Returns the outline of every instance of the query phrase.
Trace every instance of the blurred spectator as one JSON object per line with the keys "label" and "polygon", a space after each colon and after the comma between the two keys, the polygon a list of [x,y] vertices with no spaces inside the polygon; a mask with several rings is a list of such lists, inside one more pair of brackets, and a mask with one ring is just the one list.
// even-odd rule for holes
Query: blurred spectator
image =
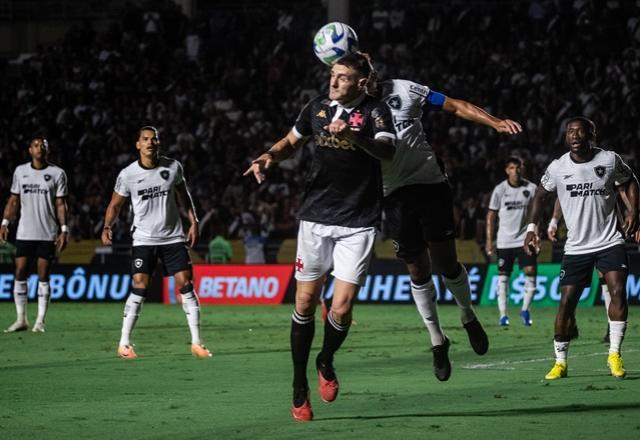
{"label": "blurred spectator", "polygon": [[217,235],[209,242],[208,247],[207,262],[212,263],[217,263],[224,264],[229,262],[233,256],[233,251],[230,242],[222,235]]}

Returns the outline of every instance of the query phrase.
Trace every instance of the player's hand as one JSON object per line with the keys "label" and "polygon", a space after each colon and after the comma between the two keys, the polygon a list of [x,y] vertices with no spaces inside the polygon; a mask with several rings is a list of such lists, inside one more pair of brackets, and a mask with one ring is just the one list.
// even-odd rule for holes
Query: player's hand
{"label": "player's hand", "polygon": [[335,135],[341,138],[348,139],[353,135],[353,133],[349,126],[345,121],[339,119],[335,121],[322,128],[330,133],[330,134]]}
{"label": "player's hand", "polygon": [[525,239],[523,248],[526,254],[530,256],[537,255],[540,251],[540,240],[538,235],[534,232],[527,232]]}
{"label": "player's hand", "polygon": [[112,245],[112,232],[111,228],[103,228],[101,238],[103,245],[108,246]]}
{"label": "player's hand", "polygon": [[555,242],[557,241],[557,226],[553,226],[549,225],[547,229],[547,235],[550,241]]}
{"label": "player's hand", "polygon": [[492,242],[487,242],[485,245],[485,251],[487,255],[488,256],[492,256],[494,251]]}
{"label": "player's hand", "polygon": [[634,239],[635,238],[636,243],[640,243],[640,229],[636,231],[635,235]]}
{"label": "player's hand", "polygon": [[8,226],[1,226],[0,229],[0,242],[6,242],[8,238],[9,233],[9,229]]}
{"label": "player's hand", "polygon": [[523,131],[521,124],[515,121],[508,119],[504,119],[499,122],[495,128],[497,132],[502,133],[512,134],[517,134]]}
{"label": "player's hand", "polygon": [[56,243],[56,247],[57,253],[61,253],[66,247],[68,242],[68,233],[66,232],[60,232],[55,242]]}
{"label": "player's hand", "polygon": [[256,159],[252,161],[251,165],[243,174],[244,177],[250,174],[253,174],[257,182],[260,184],[266,179],[265,173],[269,168],[273,162],[273,158],[272,154],[264,153]]}
{"label": "player's hand", "polygon": [[637,213],[629,212],[626,216],[622,227],[625,237],[630,237],[635,236],[638,229],[638,217]]}
{"label": "player's hand", "polygon": [[193,248],[197,241],[199,237],[198,224],[193,222],[189,228],[187,235],[187,240],[189,243],[189,247]]}

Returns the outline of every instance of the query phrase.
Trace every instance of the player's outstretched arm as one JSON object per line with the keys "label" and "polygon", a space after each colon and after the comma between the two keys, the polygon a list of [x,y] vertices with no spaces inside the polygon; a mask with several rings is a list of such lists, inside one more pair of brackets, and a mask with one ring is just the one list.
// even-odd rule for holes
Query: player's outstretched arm
{"label": "player's outstretched arm", "polygon": [[9,225],[10,221],[14,218],[17,212],[20,200],[18,194],[11,194],[5,206],[2,219],[2,223],[0,227],[0,240],[3,242],[8,239],[9,231]]}
{"label": "player's outstretched arm", "polygon": [[497,214],[495,210],[488,209],[486,217],[486,236],[485,251],[488,256],[492,256],[494,251],[493,244],[493,235],[496,217]]}
{"label": "player's outstretched arm", "polygon": [[535,255],[540,247],[540,240],[537,231],[537,227],[540,223],[542,218],[542,210],[547,198],[551,193],[543,188],[540,184],[537,189],[531,204],[532,205],[528,216],[528,221],[527,232],[523,246],[524,250],[527,255]]}
{"label": "player's outstretched arm", "polygon": [[253,175],[258,183],[261,184],[266,178],[266,172],[272,164],[286,159],[292,155],[295,149],[295,146],[300,140],[291,130],[286,136],[277,142],[267,151],[252,161],[250,166],[243,174],[242,176]]}
{"label": "player's outstretched arm", "polygon": [[623,190],[622,197],[627,199],[625,202],[627,209],[623,226],[623,231],[626,237],[633,237],[637,240],[638,236],[636,233],[638,230],[639,223],[638,214],[639,188],[638,182],[634,175],[634,177],[628,181],[625,185],[622,185]]}
{"label": "player's outstretched arm", "polygon": [[476,123],[482,124],[491,127],[500,133],[515,134],[522,132],[521,124],[510,119],[499,119],[473,104],[463,100],[446,97],[442,107],[444,111],[451,113],[460,118]]}
{"label": "player's outstretched arm", "polygon": [[61,227],[61,231],[58,236],[56,240],[56,248],[58,253],[62,252],[66,248],[68,241],[68,234],[69,232],[67,224],[67,220],[68,208],[65,197],[58,197],[55,201],[56,213],[57,219]]}
{"label": "player's outstretched arm", "polygon": [[192,248],[196,243],[199,237],[198,220],[192,197],[184,181],[182,183],[176,186],[176,191],[178,203],[186,210],[190,222],[190,226],[187,235],[187,240]]}
{"label": "player's outstretched arm", "polygon": [[391,138],[381,137],[377,139],[372,139],[361,135],[351,130],[345,121],[339,119],[322,128],[331,134],[347,140],[361,148],[372,156],[380,160],[388,161],[392,160],[395,153],[395,147]]}
{"label": "player's outstretched arm", "polygon": [[126,202],[127,198],[113,191],[111,201],[108,206],[106,210],[104,224],[101,236],[102,243],[107,246],[112,244],[112,227],[119,215],[120,211],[122,207]]}

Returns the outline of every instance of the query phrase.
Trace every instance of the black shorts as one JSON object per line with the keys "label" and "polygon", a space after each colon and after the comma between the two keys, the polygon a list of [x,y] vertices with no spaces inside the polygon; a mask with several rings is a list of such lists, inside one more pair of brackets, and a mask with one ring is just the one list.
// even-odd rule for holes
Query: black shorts
{"label": "black shorts", "polygon": [[563,257],[560,274],[560,285],[563,286],[569,285],[574,286],[586,286],[590,283],[594,266],[604,274],[611,271],[628,272],[629,263],[627,254],[624,245],[617,245],[612,247],[599,251],[593,253],[577,255],[569,255],[565,254]]}
{"label": "black shorts", "polygon": [[133,274],[140,273],[152,274],[156,266],[158,259],[162,262],[164,275],[169,276],[182,271],[191,270],[191,260],[186,243],[172,243],[174,244],[162,245],[140,246],[133,246],[132,251],[132,263],[131,270]]}
{"label": "black shorts", "polygon": [[30,261],[36,258],[40,258],[51,261],[55,258],[55,241],[23,240],[16,240],[16,258],[23,257],[27,257]]}
{"label": "black shorts", "polygon": [[440,242],[455,238],[455,225],[453,215],[453,196],[448,181],[435,184],[420,184],[404,186],[396,190],[382,200],[389,234],[394,242],[396,254],[399,258],[414,256],[422,252],[427,246],[429,242]]}
{"label": "black shorts", "polygon": [[512,272],[515,259],[517,258],[520,269],[529,266],[537,266],[537,255],[528,256],[522,247],[517,248],[498,248],[497,251],[499,273],[509,274]]}

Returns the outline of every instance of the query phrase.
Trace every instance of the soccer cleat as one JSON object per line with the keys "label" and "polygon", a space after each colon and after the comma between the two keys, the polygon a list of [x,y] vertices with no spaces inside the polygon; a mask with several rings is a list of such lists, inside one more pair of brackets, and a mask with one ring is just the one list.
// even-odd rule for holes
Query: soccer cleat
{"label": "soccer cleat", "polygon": [[532,321],[530,318],[530,314],[529,310],[523,310],[520,312],[520,316],[522,320],[524,326],[530,326],[532,325]]}
{"label": "soccer cleat", "polygon": [[199,358],[203,359],[205,358],[212,357],[212,354],[204,345],[200,344],[192,344],[191,349],[192,354],[196,357]]}
{"label": "soccer cleat", "polygon": [[133,348],[133,346],[129,345],[120,345],[119,347],[118,345],[117,353],[120,358],[127,359],[135,359],[138,357]]}
{"label": "soccer cleat", "polygon": [[484,355],[488,350],[489,346],[489,342],[488,337],[481,324],[476,317],[475,319],[463,325],[463,326],[467,332],[470,344],[476,354],[480,355]]}
{"label": "soccer cleat", "polygon": [[339,391],[339,383],[336,376],[334,368],[331,364],[326,364],[321,362],[321,354],[318,354],[316,361],[316,365],[318,373],[318,389],[321,399],[325,402],[329,403],[335,400]]}
{"label": "soccer cleat", "polygon": [[36,322],[32,328],[32,332],[36,333],[41,332],[39,333],[44,333],[46,328],[44,322]]}
{"label": "soccer cleat", "polygon": [[504,327],[509,326],[509,320],[508,316],[504,315],[506,316],[502,316],[499,320],[499,325]]}
{"label": "soccer cleat", "polygon": [[451,365],[449,360],[448,353],[450,346],[450,341],[446,336],[443,344],[434,346],[432,347],[433,359],[433,368],[434,374],[438,380],[443,381],[447,381],[451,374]]}
{"label": "soccer cleat", "polygon": [[4,333],[10,333],[15,332],[26,331],[28,328],[28,323],[25,321],[16,321],[6,329],[5,328]]}
{"label": "soccer cleat", "polygon": [[[291,413],[294,420],[301,422],[307,422],[313,420],[313,412],[311,407],[310,400],[309,390],[306,388],[298,389],[294,388],[293,397],[293,402],[291,408]],[[298,406],[295,405],[300,402],[303,402]]]}
{"label": "soccer cleat", "polygon": [[558,362],[556,361],[554,365],[550,371],[545,375],[545,380],[554,380],[567,377],[568,367],[566,363]]}
{"label": "soccer cleat", "polygon": [[625,377],[626,373],[620,353],[615,352],[608,355],[607,364],[611,371],[611,375],[617,378],[621,379]]}
{"label": "soccer cleat", "polygon": [[602,340],[602,342],[606,343],[610,343],[610,327],[611,326],[607,325],[607,329],[605,334]]}

